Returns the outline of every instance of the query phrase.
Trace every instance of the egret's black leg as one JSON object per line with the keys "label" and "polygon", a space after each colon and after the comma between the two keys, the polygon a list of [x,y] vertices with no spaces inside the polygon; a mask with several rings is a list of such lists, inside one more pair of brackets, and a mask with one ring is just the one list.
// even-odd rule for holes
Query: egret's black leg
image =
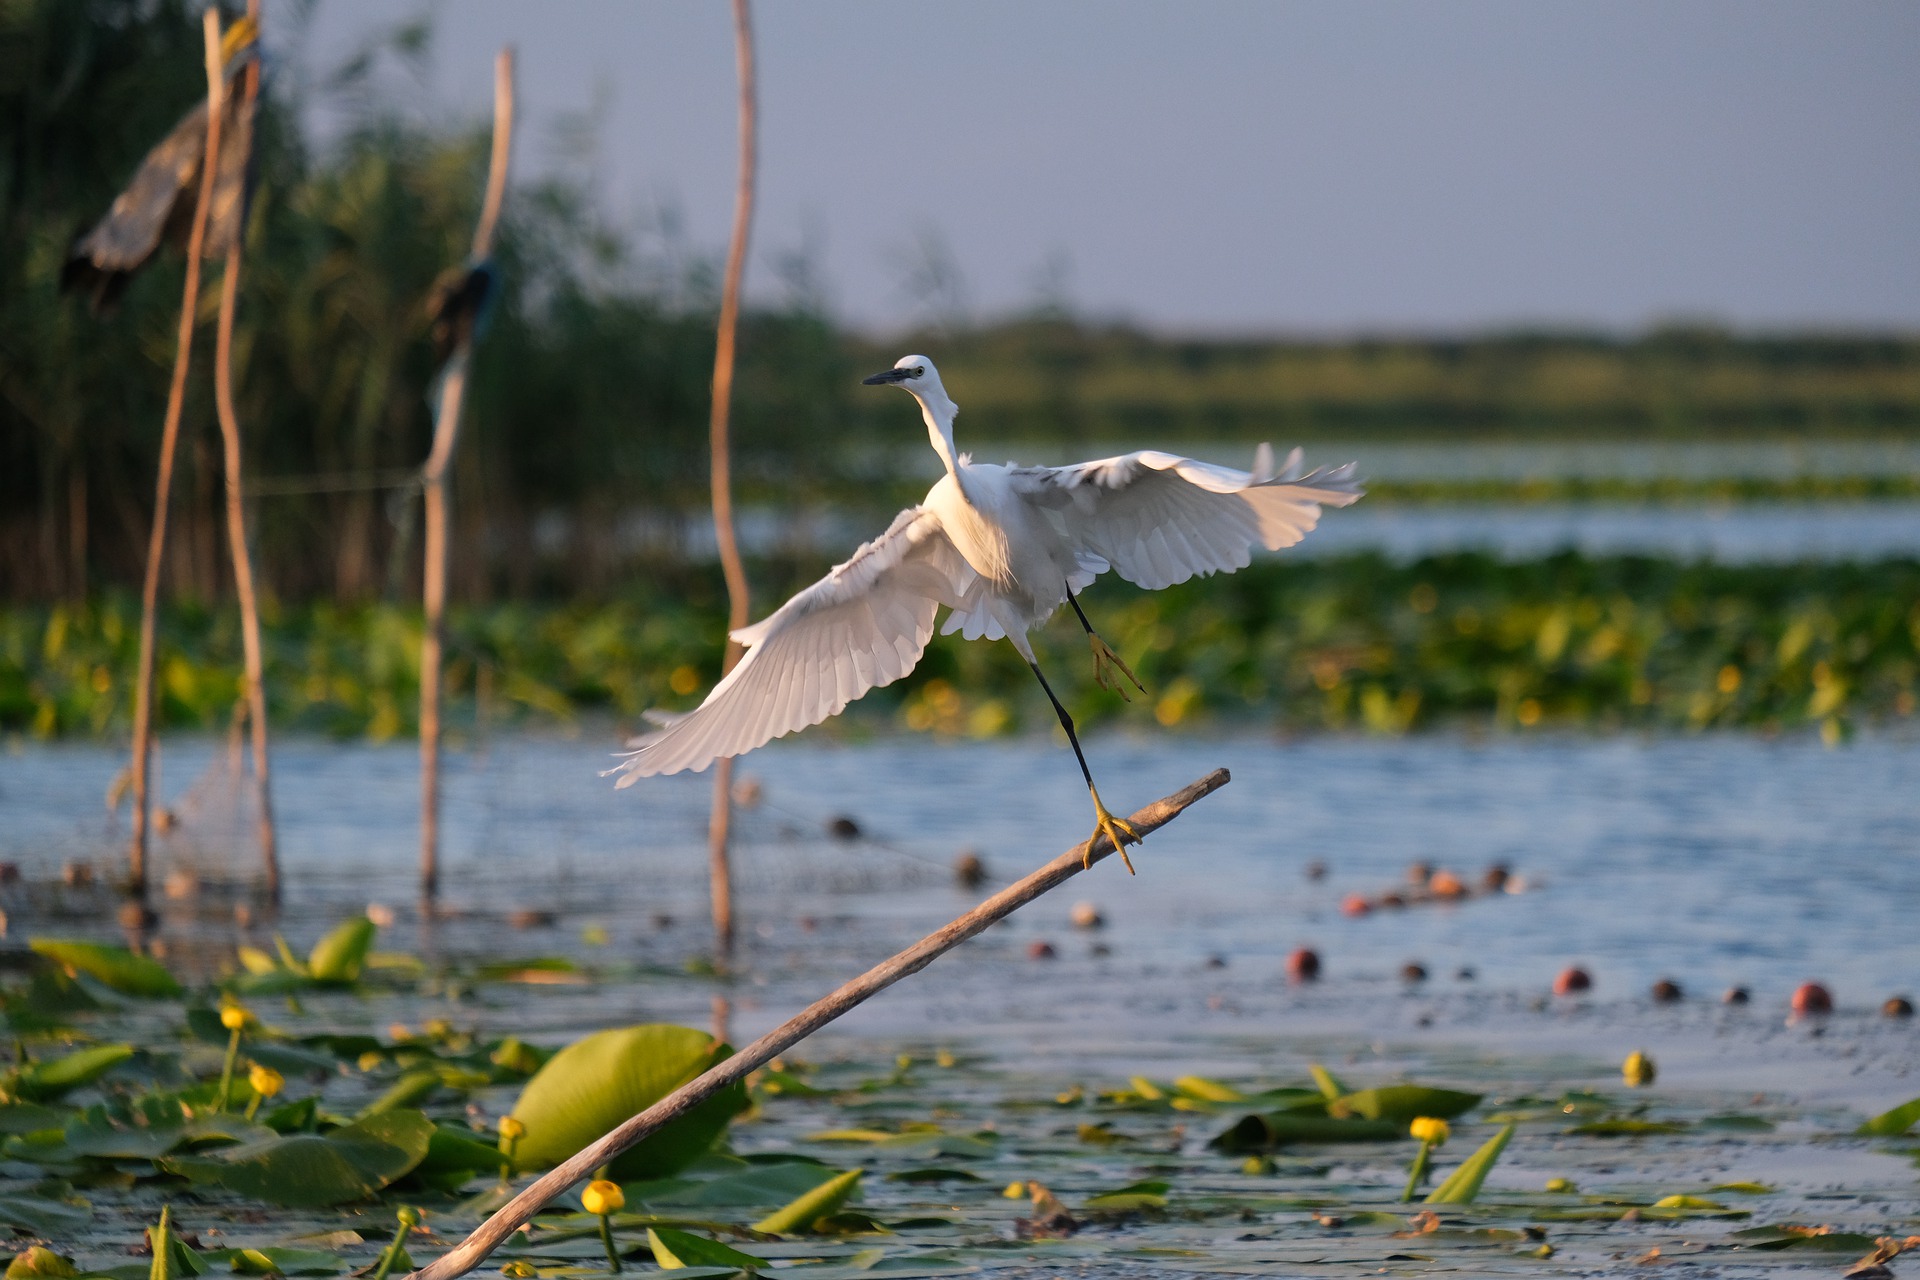
{"label": "egret's black leg", "polygon": [[1096,682],[1104,689],[1118,693],[1127,702],[1131,698],[1111,675],[1115,668],[1142,693],[1146,692],[1143,685],[1116,652],[1097,634],[1069,585],[1066,591],[1068,600],[1087,634],[1093,655]]}
{"label": "egret's black leg", "polygon": [[[1052,690],[1036,662],[1030,661],[1029,665],[1049,699],[1068,738],[1082,771],[1096,810],[1095,839],[1104,834],[1132,874],[1134,869],[1124,847],[1126,842],[1141,843],[1141,838],[1130,824],[1108,812],[1099,796],[1071,716]],[[1090,866],[1092,847],[1089,843],[1085,865]]]}

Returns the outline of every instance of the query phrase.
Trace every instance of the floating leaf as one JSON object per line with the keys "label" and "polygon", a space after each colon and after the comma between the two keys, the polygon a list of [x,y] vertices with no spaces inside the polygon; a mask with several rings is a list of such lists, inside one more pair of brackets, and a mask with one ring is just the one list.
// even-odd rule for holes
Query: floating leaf
{"label": "floating leaf", "polygon": [[270,1129],[250,1123],[236,1115],[192,1115],[176,1098],[148,1097],[125,1106],[96,1105],[69,1120],[64,1129],[65,1144],[74,1153],[104,1158],[145,1159],[156,1158],[188,1143],[218,1139],[235,1142],[256,1141],[273,1136]]}
{"label": "floating leaf", "polygon": [[161,1166],[197,1182],[212,1183],[253,1198],[288,1207],[322,1207],[368,1197],[412,1170],[426,1156],[436,1126],[419,1111],[393,1111],[366,1118],[322,1136],[304,1134],[263,1140],[199,1155],[162,1157]]}
{"label": "floating leaf", "polygon": [[1576,1126],[1566,1131],[1572,1135],[1587,1136],[1632,1136],[1686,1132],[1687,1126],[1681,1123],[1664,1121],[1650,1121],[1627,1118],[1610,1118]]}
{"label": "floating leaf", "polygon": [[1450,1119],[1464,1113],[1480,1102],[1482,1095],[1416,1085],[1397,1085],[1364,1090],[1340,1096],[1329,1101],[1327,1105],[1328,1114],[1338,1117],[1354,1116],[1404,1125],[1419,1117]]}
{"label": "floating leaf", "polygon": [[808,1191],[768,1216],[753,1224],[753,1230],[770,1234],[790,1234],[810,1230],[816,1221],[836,1213],[858,1188],[863,1171],[856,1169],[839,1174]]}
{"label": "floating leaf", "polygon": [[20,1194],[16,1195],[0,1195],[0,1223],[43,1238],[70,1236],[93,1225],[93,1216],[88,1206],[37,1195]]}
{"label": "floating leaf", "polygon": [[422,1101],[440,1087],[442,1080],[439,1072],[431,1067],[407,1072],[384,1092],[360,1110],[356,1119],[389,1111],[410,1107]]}
{"label": "floating leaf", "polygon": [[20,1074],[13,1091],[22,1098],[38,1100],[59,1096],[71,1090],[91,1083],[113,1068],[135,1056],[135,1046],[123,1043],[93,1046],[57,1059],[35,1063]]}
{"label": "floating leaf", "polygon": [[1728,1209],[1725,1205],[1706,1198],[1687,1194],[1676,1193],[1668,1195],[1654,1202],[1651,1207],[1658,1209],[1678,1209],[1719,1211]]}
{"label": "floating leaf", "polygon": [[648,1230],[648,1242],[656,1262],[662,1269],[678,1269],[701,1266],[719,1266],[754,1271],[768,1267],[766,1261],[712,1240],[668,1227],[655,1227]]}
{"label": "floating leaf", "polygon": [[5,1273],[5,1280],[62,1280],[79,1274],[73,1260],[40,1246],[32,1246],[12,1260]]}
{"label": "floating leaf", "polygon": [[1247,1100],[1241,1092],[1219,1081],[1191,1075],[1180,1077],[1173,1082],[1174,1090],[1184,1097],[1204,1102],[1230,1104],[1243,1102]]}
{"label": "floating leaf", "polygon": [[1856,1132],[1859,1136],[1897,1137],[1906,1133],[1916,1122],[1920,1122],[1920,1098],[1915,1098],[1875,1117],[1863,1124]]}
{"label": "floating leaf", "polygon": [[655,1206],[732,1208],[783,1205],[833,1179],[838,1173],[824,1164],[797,1160],[751,1166],[738,1172],[704,1181],[682,1178],[657,1180],[628,1186],[629,1199]]}
{"label": "floating leaf", "polygon": [[1729,1193],[1752,1195],[1766,1195],[1775,1193],[1778,1189],[1770,1185],[1747,1181],[1721,1183],[1709,1188],[1711,1191]]}
{"label": "floating leaf", "polygon": [[0,1135],[11,1134],[24,1134],[62,1127],[70,1111],[26,1102],[0,1103]]}
{"label": "floating leaf", "polygon": [[1426,1204],[1467,1204],[1473,1202],[1491,1169],[1514,1134],[1514,1125],[1505,1125],[1497,1132],[1424,1199]]}
{"label": "floating leaf", "polygon": [[914,1184],[939,1184],[951,1182],[980,1182],[985,1180],[979,1175],[963,1169],[934,1167],[891,1172],[886,1175],[886,1180]]}
{"label": "floating leaf", "polygon": [[1300,1110],[1247,1115],[1210,1142],[1212,1149],[1231,1154],[1263,1154],[1292,1143],[1335,1143],[1365,1141],[1391,1141],[1406,1137],[1405,1127],[1397,1123],[1355,1118],[1341,1119]]}
{"label": "floating leaf", "polygon": [[29,940],[29,948],[74,972],[83,973],[119,993],[145,998],[176,998],[183,994],[182,988],[167,969],[152,959],[138,955],[124,948],[83,941],[35,938]]}
{"label": "floating leaf", "polygon": [[349,985],[359,979],[378,929],[365,914],[345,922],[319,941],[310,952],[306,967],[307,973],[315,982],[334,985]]}
{"label": "floating leaf", "polygon": [[1876,1238],[1865,1233],[1836,1231],[1826,1226],[1809,1227],[1797,1224],[1776,1224],[1743,1229],[1731,1233],[1731,1238],[1737,1240],[1745,1247],[1771,1251],[1791,1249],[1835,1252],[1855,1254],[1875,1248]]}
{"label": "floating leaf", "polygon": [[1096,1195],[1084,1201],[1084,1209],[1116,1212],[1165,1207],[1169,1185],[1166,1181],[1148,1180],[1134,1183],[1114,1191]]}
{"label": "floating leaf", "polygon": [[[687,1028],[656,1024],[597,1032],[559,1051],[528,1081],[511,1113],[526,1129],[514,1150],[516,1168],[526,1170],[555,1165],[731,1055],[732,1050],[706,1033]],[[747,1101],[744,1087],[735,1082],[668,1124],[612,1162],[612,1176],[621,1180],[667,1176],[686,1166],[709,1148]]]}

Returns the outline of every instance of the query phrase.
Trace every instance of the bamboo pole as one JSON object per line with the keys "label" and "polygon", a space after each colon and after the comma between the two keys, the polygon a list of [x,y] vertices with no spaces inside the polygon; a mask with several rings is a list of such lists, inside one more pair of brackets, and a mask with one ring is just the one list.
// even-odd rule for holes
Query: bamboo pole
{"label": "bamboo pole", "polygon": [[200,185],[190,231],[175,361],[163,429],[155,505],[144,578],[134,712],[132,778],[133,808],[129,863],[129,891],[136,900],[145,901],[148,887],[149,765],[152,731],[152,685],[155,656],[157,599],[165,546],[172,479],[197,312],[201,264],[212,191],[218,166],[224,84],[219,13],[211,6],[203,12],[203,31],[209,106],[207,136]]}
{"label": "bamboo pole", "polygon": [[[730,415],[740,294],[753,216],[757,159],[757,103],[749,0],[733,0],[738,94],[738,166],[733,225],[723,282],[712,384],[710,427],[712,505],[716,539],[729,597],[729,632],[746,626],[749,620],[749,588],[736,537],[731,492]],[[710,892],[717,953],[723,960],[731,955],[735,935],[729,853],[733,759],[723,758],[715,766],[710,824]],[[722,674],[736,666],[744,650],[728,636]]]}
{"label": "bamboo pole", "polygon": [[[480,1225],[462,1243],[405,1280],[451,1280],[472,1270],[495,1248],[561,1193],[662,1127],[894,983],[920,971],[937,958],[1114,852],[1104,835],[1073,848],[910,947],[844,985],[626,1122],[535,1181]],[[1227,770],[1217,769],[1183,789],[1136,812],[1127,821],[1142,834],[1150,834],[1231,780]]]}
{"label": "bamboo pole", "polygon": [[[421,834],[421,891],[430,915],[438,890],[440,712],[446,582],[448,499],[445,480],[458,433],[471,354],[470,333],[462,337],[442,375],[433,446],[421,476],[425,501],[425,522],[423,587],[424,623],[421,654],[420,738],[422,803]],[[497,56],[495,70],[495,109],[488,184],[470,255],[476,265],[489,258],[503,200],[514,116],[513,51],[509,46]]]}
{"label": "bamboo pole", "polygon": [[[240,220],[225,259],[215,353],[215,383],[217,414],[223,438],[226,484],[226,514],[236,593],[241,612],[246,702],[250,724],[259,841],[268,905],[278,910],[282,897],[269,771],[268,730],[259,617],[245,518],[240,428],[233,400],[231,349],[245,234],[244,215]],[[257,57],[246,68],[242,87],[243,111],[256,100],[259,86],[259,63]],[[248,17],[257,25],[260,19],[260,0],[249,0]]]}

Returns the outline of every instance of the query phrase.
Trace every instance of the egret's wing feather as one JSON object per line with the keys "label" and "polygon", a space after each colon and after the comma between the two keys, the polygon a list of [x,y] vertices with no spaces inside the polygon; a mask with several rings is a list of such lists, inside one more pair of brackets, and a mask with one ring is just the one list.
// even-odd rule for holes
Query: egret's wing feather
{"label": "egret's wing feather", "polygon": [[1301,474],[1297,450],[1276,475],[1270,451],[1256,454],[1256,472],[1245,472],[1157,451],[1144,451],[1065,467],[1020,469],[1012,473],[1016,490],[1029,500],[1062,512],[1077,548],[1109,563],[1124,578],[1148,589],[1160,589],[1199,575],[1231,571],[1248,565],[1255,545],[1276,551],[1296,543],[1316,525],[1322,505],[1346,506],[1362,496],[1353,464]]}
{"label": "egret's wing feather", "polygon": [[898,680],[916,665],[932,632],[937,607],[958,603],[966,565],[933,512],[913,507],[898,516],[889,529],[762,621],[732,634],[748,651],[698,708],[629,743],[635,749],[617,769],[623,788],[643,776],[703,769],[716,759],[735,756],[836,714],[870,689]]}

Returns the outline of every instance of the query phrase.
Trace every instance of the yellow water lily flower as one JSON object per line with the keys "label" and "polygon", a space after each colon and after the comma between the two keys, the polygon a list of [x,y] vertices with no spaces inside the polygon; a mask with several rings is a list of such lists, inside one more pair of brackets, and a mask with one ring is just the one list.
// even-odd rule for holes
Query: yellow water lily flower
{"label": "yellow water lily flower", "polygon": [[1439,1118],[1422,1116],[1415,1119],[1410,1124],[1410,1135],[1421,1142],[1436,1146],[1443,1145],[1450,1137],[1450,1128],[1447,1121]]}
{"label": "yellow water lily flower", "polygon": [[600,1179],[590,1182],[582,1192],[582,1205],[588,1213],[598,1216],[605,1216],[619,1211],[625,1207],[624,1193],[619,1184],[609,1180]]}

